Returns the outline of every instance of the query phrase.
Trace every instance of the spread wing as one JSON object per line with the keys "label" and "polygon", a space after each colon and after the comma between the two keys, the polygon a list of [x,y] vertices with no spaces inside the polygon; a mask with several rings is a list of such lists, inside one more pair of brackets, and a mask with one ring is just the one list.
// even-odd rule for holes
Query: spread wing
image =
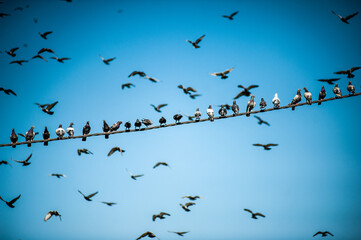
{"label": "spread wing", "polygon": [[153,169],[159,166],[160,165],[162,164],[159,162],[155,164],[153,168]]}
{"label": "spread wing", "polygon": [[266,217],[264,215],[260,213],[256,213],[255,216],[257,216]]}
{"label": "spread wing", "polygon": [[233,67],[229,69],[228,69],[223,72],[223,74],[227,74],[232,71],[233,71],[234,67]]}
{"label": "spread wing", "polygon": [[273,146],[278,146],[278,144],[273,144],[271,143],[264,146],[268,147]]}
{"label": "spread wing", "polygon": [[42,35],[46,37],[48,35],[54,32],[52,31],[47,31],[49,32],[44,32]]}
{"label": "spread wing", "polygon": [[7,89],[9,90],[7,91],[15,96],[17,96],[15,92],[10,89]]}
{"label": "spread wing", "polygon": [[115,151],[119,151],[120,153],[120,148],[118,147],[113,147],[110,151],[107,156],[111,156]]}
{"label": "spread wing", "polygon": [[46,109],[49,110],[50,110],[59,102],[57,101],[53,103],[48,105]]}
{"label": "spread wing", "polygon": [[316,233],[313,235],[313,237],[319,234],[322,234],[320,231]]}
{"label": "spread wing", "polygon": [[160,212],[162,213],[158,214],[163,216],[166,215],[166,216],[170,216],[170,214],[164,212]]}
{"label": "spread wing", "polygon": [[185,89],[187,90],[186,91],[198,92],[194,89],[195,88],[189,87]]}
{"label": "spread wing", "polygon": [[135,178],[141,177],[145,175],[143,174],[139,174],[141,175],[134,175]]}
{"label": "spread wing", "polygon": [[231,17],[235,16],[238,12],[239,11],[237,11],[233,13],[229,16]]}
{"label": "spread wing", "polygon": [[327,231],[325,233],[330,235],[333,236],[334,236],[334,235]]}
{"label": "spread wing", "polygon": [[50,212],[48,212],[45,217],[44,220],[45,222],[51,218],[52,217],[52,213]]}
{"label": "spread wing", "polygon": [[98,193],[98,191],[96,192],[91,194],[86,197],[90,198],[94,196]]}
{"label": "spread wing", "polygon": [[204,35],[202,36],[195,41],[195,44],[197,44],[206,36]]}
{"label": "spread wing", "polygon": [[169,104],[160,104],[160,106],[159,104],[157,108],[159,109],[168,105]]}
{"label": "spread wing", "polygon": [[244,209],[244,211],[246,211],[252,214],[254,213],[252,211],[248,209]]}
{"label": "spread wing", "polygon": [[344,18],[346,21],[350,19],[358,14],[358,12],[356,12]]}
{"label": "spread wing", "polygon": [[188,207],[196,204],[197,203],[189,202],[184,205],[187,207],[188,209]]}
{"label": "spread wing", "polygon": [[337,71],[339,72],[334,72],[334,74],[348,74],[347,71]]}
{"label": "spread wing", "polygon": [[30,154],[25,160],[25,162],[29,161],[29,160],[32,156],[32,154]]}
{"label": "spread wing", "polygon": [[243,91],[239,93],[234,99],[237,99],[245,94],[245,92]]}
{"label": "spread wing", "polygon": [[26,136],[24,134],[19,133],[17,134],[23,137],[26,138]]}
{"label": "spread wing", "polygon": [[20,195],[10,201],[9,204],[13,204],[21,197],[21,193]]}
{"label": "spread wing", "polygon": [[263,120],[259,117],[257,116],[253,116],[260,121],[261,121]]}
{"label": "spread wing", "polygon": [[259,87],[259,85],[250,85],[247,89],[249,90],[255,88]]}
{"label": "spread wing", "polygon": [[361,68],[361,67],[353,67],[349,70],[352,72],[357,70]]}
{"label": "spread wing", "polygon": [[341,19],[343,17],[333,11],[331,11],[332,13]]}
{"label": "spread wing", "polygon": [[146,232],[144,233],[137,238],[137,240],[141,239],[142,238],[147,236],[148,234],[148,232]]}
{"label": "spread wing", "polygon": [[81,195],[85,197],[85,196],[79,189],[78,191]]}
{"label": "spread wing", "polygon": [[211,75],[216,76],[221,76],[223,74],[221,73],[211,73]]}
{"label": "spread wing", "polygon": [[260,144],[253,144],[253,146],[260,146],[264,147],[266,145]]}

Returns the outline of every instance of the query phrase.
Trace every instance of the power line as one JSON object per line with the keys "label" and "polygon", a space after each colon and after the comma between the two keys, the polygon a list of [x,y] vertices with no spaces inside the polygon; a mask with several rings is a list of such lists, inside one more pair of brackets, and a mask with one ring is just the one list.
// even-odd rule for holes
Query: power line
{"label": "power line", "polygon": [[[192,120],[194,121],[186,121],[184,122],[167,124],[163,126],[158,125],[139,129],[140,130],[131,129],[133,130],[124,130],[105,133],[104,132],[100,133],[95,133],[86,135],[82,135],[70,137],[64,137],[61,139],[56,138],[52,138],[47,140],[35,140],[30,143],[38,143],[56,141],[60,141],[88,137],[110,135],[115,134],[133,132],[138,132],[151,130],[160,128],[164,128],[176,126],[181,125],[201,122],[210,121],[207,117],[198,121]],[[261,110],[253,111],[249,114],[256,114],[265,112],[276,111],[283,109],[308,105],[305,101],[304,103],[300,103],[296,105],[288,105],[277,108],[272,108]],[[352,95],[346,95],[336,98],[336,97],[320,100],[312,101],[312,104],[329,101],[353,97],[361,95],[361,93],[356,93]],[[214,117],[214,120],[219,120],[229,118],[242,116],[247,114],[246,112],[235,115],[229,115],[222,117]],[[0,147],[4,147],[8,146],[28,144],[30,142],[26,141],[24,142],[18,142],[14,144],[10,143],[6,144],[0,144]]]}

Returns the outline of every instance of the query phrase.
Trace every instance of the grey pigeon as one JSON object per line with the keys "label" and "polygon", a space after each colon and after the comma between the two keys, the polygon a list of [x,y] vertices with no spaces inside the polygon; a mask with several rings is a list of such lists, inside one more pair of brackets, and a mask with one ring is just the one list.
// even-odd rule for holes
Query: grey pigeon
{"label": "grey pigeon", "polygon": [[229,15],[223,15],[222,17],[228,18],[229,20],[233,20],[233,17],[239,12],[237,11],[235,12],[228,16]]}
{"label": "grey pigeon", "polygon": [[194,115],[196,119],[197,122],[200,121],[201,115],[201,111],[200,113],[199,108],[197,108],[195,114]]}
{"label": "grey pigeon", "polygon": [[355,88],[352,84],[350,80],[349,83],[347,87],[347,91],[349,92],[349,95],[354,95],[355,93]]}
{"label": "grey pigeon", "polygon": [[179,205],[187,212],[192,211],[188,208],[191,206],[195,205],[197,203],[189,202],[184,205],[182,204]]}
{"label": "grey pigeon", "polygon": [[234,68],[233,66],[232,68],[228,69],[223,72],[215,73],[211,73],[211,75],[216,76],[221,76],[221,79],[226,79],[228,78],[227,74],[228,74],[235,69]]}
{"label": "grey pigeon", "polygon": [[[109,126],[106,122],[107,121],[103,120],[103,128],[102,128],[104,133],[106,133],[110,131],[110,127]],[[109,137],[109,136],[107,133],[105,136],[105,139],[108,139]]]}
{"label": "grey pigeon", "polygon": [[264,217],[265,217],[263,214],[259,213],[254,213],[250,210],[248,209],[244,209],[244,211],[246,211],[252,214],[252,218],[254,219],[258,219],[257,216]]}
{"label": "grey pigeon", "polygon": [[161,127],[165,126],[166,122],[166,119],[163,117],[162,116],[159,120],[160,125]]}
{"label": "grey pigeon", "polygon": [[249,102],[248,100],[246,111],[246,116],[249,117],[250,115],[250,113],[255,106],[256,104],[254,100],[254,97],[256,96],[252,95],[251,94],[251,98]]}
{"label": "grey pigeon", "polygon": [[209,117],[210,122],[211,121],[214,121],[214,112],[210,104],[206,112]]}
{"label": "grey pigeon", "polygon": [[25,135],[24,135],[20,133],[18,134],[21,136],[25,138],[28,143],[27,146],[30,147],[31,145],[31,143],[35,137],[38,133],[39,132],[35,132],[33,131],[35,127],[33,125],[26,133]]}
{"label": "grey pigeon", "polygon": [[356,12],[352,14],[345,17],[342,17],[342,16],[338,14],[333,11],[331,11],[332,13],[338,17],[339,17],[339,19],[343,22],[347,24],[349,24],[348,20],[349,20],[358,14],[358,12]]}
{"label": "grey pigeon", "polygon": [[113,124],[110,128],[110,132],[112,132],[117,131],[122,123],[122,121],[117,121],[117,122]]}
{"label": "grey pigeon", "polygon": [[312,96],[311,92],[310,92],[304,87],[305,92],[304,95],[305,98],[308,105],[311,105],[312,103]]}
{"label": "grey pigeon", "polygon": [[202,36],[198,38],[195,42],[189,41],[191,40],[185,40],[188,42],[192,44],[194,48],[200,48],[200,46],[198,45],[200,42],[205,36],[206,35],[202,35]]}
{"label": "grey pigeon", "polygon": [[12,205],[21,197],[21,193],[20,195],[8,202],[6,201],[0,196],[0,200],[4,201],[7,205],[8,206],[11,208],[13,208],[16,206]]}
{"label": "grey pigeon", "polygon": [[276,109],[280,107],[280,99],[278,97],[278,93],[275,93],[275,95],[272,101],[273,105],[274,103],[274,108]]}
{"label": "grey pigeon", "polygon": [[142,123],[147,127],[151,126],[153,124],[151,120],[149,119],[142,119]]}
{"label": "grey pigeon", "polygon": [[139,121],[139,120],[138,118],[134,124],[136,131],[138,127],[138,131],[139,130],[142,124],[143,123]]}
{"label": "grey pigeon", "polygon": [[335,84],[334,88],[333,89],[333,93],[334,93],[336,98],[341,97],[342,96],[340,88],[339,89],[338,84]]}
{"label": "grey pigeon", "polygon": [[89,195],[87,195],[87,196],[83,194],[80,190],[77,191],[83,196],[85,200],[90,201],[92,201],[92,199],[90,199],[98,193],[98,191]]}
{"label": "grey pigeon", "polygon": [[62,127],[62,124],[59,124],[59,126],[56,130],[56,134],[58,137],[58,139],[63,139],[64,134],[65,136],[65,131]]}
{"label": "grey pigeon", "polygon": [[[83,128],[83,135],[88,135],[90,132],[91,128],[89,124],[89,122],[88,120],[86,124]],[[82,141],[86,141],[86,137],[84,137],[83,136]]]}
{"label": "grey pigeon", "polygon": [[176,123],[181,123],[179,122],[183,116],[180,114],[176,114],[173,116],[173,120],[174,119]]}
{"label": "grey pigeon", "polygon": [[[326,95],[326,92],[324,87],[323,85],[319,94],[319,99],[317,100],[321,100],[325,99]],[[318,105],[321,105],[321,102],[318,102]]]}
{"label": "grey pigeon", "polygon": [[170,214],[163,212],[158,213],[160,214],[154,214],[152,218],[153,222],[154,221],[158,218],[161,219],[165,219],[164,215],[165,216],[170,216]]}
{"label": "grey pigeon", "polygon": [[326,237],[327,235],[331,235],[332,237],[335,236],[331,233],[327,231],[321,232],[323,231],[319,231],[312,236],[314,237],[319,234],[321,234],[322,237]]}
{"label": "grey pigeon", "polygon": [[44,104],[34,103],[37,105],[41,108],[42,111],[50,115],[52,115],[55,113],[50,110],[59,102],[57,101],[51,104]]}
{"label": "grey pigeon", "polygon": [[221,117],[225,117],[227,115],[227,111],[224,107],[223,104],[219,110],[219,112],[218,112]]}
{"label": "grey pigeon", "polygon": [[61,216],[58,211],[49,211],[46,215],[44,219],[45,222],[49,220],[52,216],[58,216],[61,221]]}
{"label": "grey pigeon", "polygon": [[12,147],[14,148],[17,146],[13,144],[17,143],[18,137],[16,133],[15,132],[14,128],[13,127],[12,132],[10,136],[10,138],[12,145]]}
{"label": "grey pigeon", "polygon": [[[302,100],[301,89],[298,89],[297,92],[296,96],[294,97],[292,101],[289,105],[296,105]],[[295,106],[292,106],[292,110],[295,110]]]}
{"label": "grey pigeon", "polygon": [[353,67],[350,69],[344,70],[333,73],[336,74],[346,74],[347,76],[347,78],[354,78],[355,76],[356,75],[352,74],[353,72],[361,68],[361,67]]}
{"label": "grey pigeon", "polygon": [[69,136],[69,137],[73,137],[74,135],[74,128],[73,127],[74,123],[71,122],[69,126],[66,130],[66,131]]}
{"label": "grey pigeon", "polygon": [[[44,140],[48,140],[50,137],[50,133],[47,128],[46,126],[43,133],[43,138]],[[47,146],[48,145],[48,141],[44,141],[44,146]]]}
{"label": "grey pigeon", "polygon": [[267,104],[263,98],[261,98],[260,107],[261,111],[262,111],[266,108]]}
{"label": "grey pigeon", "polygon": [[131,127],[131,123],[129,121],[124,124],[124,125],[126,129],[126,131],[129,131]]}

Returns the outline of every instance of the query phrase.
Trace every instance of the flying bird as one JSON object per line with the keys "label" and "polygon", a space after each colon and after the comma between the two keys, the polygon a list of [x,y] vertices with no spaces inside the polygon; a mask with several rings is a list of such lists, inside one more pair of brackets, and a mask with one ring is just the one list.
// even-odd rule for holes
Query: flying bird
{"label": "flying bird", "polygon": [[187,212],[192,211],[188,208],[191,206],[195,205],[197,203],[189,202],[184,205],[182,204],[179,205]]}
{"label": "flying bird", "polygon": [[136,240],[138,240],[144,237],[148,236],[150,238],[155,238],[159,239],[155,234],[149,231],[146,232],[139,236]]}
{"label": "flying bird", "polygon": [[62,177],[68,177],[64,174],[54,173],[50,173],[52,174],[49,174],[49,176],[54,176],[58,178],[59,179]]}
{"label": "flying bird", "polygon": [[0,200],[4,201],[7,205],[8,206],[11,208],[13,208],[16,206],[12,205],[21,197],[21,193],[20,195],[8,202],[6,201],[0,196]]}
{"label": "flying bird", "polygon": [[[44,140],[48,140],[50,137],[50,133],[47,128],[46,126],[43,133],[43,138]],[[48,141],[44,141],[44,146],[48,146]]]}
{"label": "flying bird", "polygon": [[332,13],[338,17],[339,17],[339,19],[343,22],[347,24],[349,24],[348,20],[349,20],[358,14],[358,12],[356,12],[352,14],[345,17],[342,17],[342,16],[338,14],[333,11],[331,11]]}
{"label": "flying bird", "polygon": [[137,180],[137,178],[144,176],[144,174],[137,175],[133,175],[132,173],[127,170],[129,169],[126,169],[126,170],[131,177],[132,179]]}
{"label": "flying bird", "polygon": [[[89,122],[88,120],[86,124],[83,128],[83,135],[88,135],[90,132],[91,128],[89,124]],[[82,141],[86,141],[86,137],[84,137],[83,136]]]}
{"label": "flying bird", "polygon": [[50,115],[52,115],[55,113],[50,110],[55,107],[55,106],[58,102],[57,100],[56,102],[49,104],[44,104],[34,103],[37,105],[41,108],[42,111]]}
{"label": "flying bird", "polygon": [[42,53],[47,52],[55,54],[55,53],[52,49],[48,48],[43,48],[37,52],[39,53],[37,54],[41,54]]}
{"label": "flying bird", "polygon": [[13,127],[12,132],[10,136],[10,139],[12,144],[12,148],[14,148],[17,146],[13,144],[17,143],[18,137],[16,133],[15,132],[14,128]]}
{"label": "flying bird", "polygon": [[183,232],[169,231],[168,232],[177,234],[178,235],[183,237],[185,235],[183,234],[189,233],[189,231]]}
{"label": "flying bird", "polygon": [[13,94],[11,95],[17,96],[17,95],[13,90],[9,89],[5,89],[1,87],[0,86],[0,91],[2,91],[6,94],[8,95]]}
{"label": "flying bird", "polygon": [[13,48],[8,51],[5,50],[6,53],[12,57],[15,57],[16,56],[15,51],[16,51],[20,48],[18,47],[14,47],[16,48]]}
{"label": "flying bird", "polygon": [[215,73],[211,73],[211,75],[216,76],[221,76],[221,79],[226,79],[228,78],[227,74],[234,70],[234,67],[233,67],[229,69],[228,69],[223,72]]}
{"label": "flying bird", "polygon": [[38,54],[32,57],[32,59],[34,59],[38,58],[44,60],[46,62],[48,61],[42,56]]}
{"label": "flying bird", "polygon": [[58,216],[60,219],[61,221],[61,216],[58,211],[49,211],[46,215],[44,219],[45,222],[49,220],[52,216]]}
{"label": "flying bird", "polygon": [[331,235],[332,237],[335,236],[331,233],[327,231],[323,232],[321,231],[319,231],[312,236],[314,237],[319,234],[321,234],[322,237],[326,237],[327,235]]}
{"label": "flying bird", "polygon": [[153,222],[154,221],[157,219],[155,218],[164,219],[166,218],[163,216],[170,216],[170,214],[163,212],[158,213],[160,214],[154,214],[152,218]]}
{"label": "flying bird", "polygon": [[110,156],[115,152],[117,151],[121,153],[121,156],[124,151],[125,153],[125,150],[124,150],[119,147],[113,147],[109,152],[107,156],[109,157]]}
{"label": "flying bird", "polygon": [[153,166],[153,170],[154,169],[161,165],[166,166],[170,167],[169,166],[166,162],[159,162],[157,163]]}
{"label": "flying bird", "polygon": [[174,119],[176,123],[180,123],[180,121],[183,116],[184,115],[179,114],[175,114],[173,117],[173,119]]}
{"label": "flying bird", "polygon": [[210,122],[211,121],[214,121],[214,112],[210,104],[206,112],[209,117]]}
{"label": "flying bird", "polygon": [[53,57],[49,57],[52,59],[56,60],[60,63],[64,63],[64,60],[70,60],[71,58],[62,57],[64,58]]}
{"label": "flying bird", "polygon": [[12,159],[12,158],[10,159],[16,162],[21,163],[24,165],[22,166],[27,166],[31,164],[31,162],[29,162],[29,161],[32,156],[32,154],[30,154],[25,160],[21,161]]}
{"label": "flying bird", "polygon": [[39,31],[39,35],[44,39],[47,39],[47,35],[51,34],[52,33],[54,32],[52,31],[46,31],[48,32],[40,33]]}
{"label": "flying bird", "polygon": [[334,85],[334,82],[340,80],[340,78],[334,78],[330,79],[318,79],[318,81],[322,82],[326,82],[330,85]]}
{"label": "flying bird", "polygon": [[[325,99],[326,95],[326,92],[324,87],[323,85],[319,94],[319,99],[317,100],[321,100]],[[318,102],[318,105],[321,105],[321,102]]]}
{"label": "flying bird", "polygon": [[195,88],[189,87],[186,88],[182,85],[178,85],[178,88],[182,89],[185,94],[190,94],[191,96],[191,92],[197,92],[197,90],[193,89]]}
{"label": "flying bird", "polygon": [[242,88],[245,90],[243,90],[235,97],[234,98],[234,99],[238,99],[239,97],[244,96],[249,97],[251,94],[250,90],[254,88],[256,88],[260,86],[258,85],[251,85],[247,87],[247,88],[242,85],[238,85],[238,88]]}
{"label": "flying bird", "polygon": [[353,72],[361,68],[361,67],[351,67],[353,68],[341,71],[336,72],[333,74],[346,74],[347,76],[347,78],[354,78],[355,76],[356,75],[352,74]]}
{"label": "flying bird", "polygon": [[340,88],[339,89],[338,84],[335,84],[334,88],[333,89],[333,93],[334,93],[336,98],[341,97],[342,96]]}
{"label": "flying bird", "polygon": [[109,65],[109,62],[113,61],[113,60],[117,58],[115,57],[107,59],[104,59],[100,54],[99,56],[106,65]]}
{"label": "flying bird", "polygon": [[181,197],[183,198],[187,198],[192,201],[194,201],[198,199],[203,199],[203,197],[196,195],[198,196],[192,196],[189,195]]}
{"label": "flying bird", "polygon": [[247,114],[246,115],[248,118],[250,115],[250,113],[255,106],[256,104],[254,100],[254,97],[256,96],[252,95],[251,94],[251,98],[249,102],[248,100],[246,111]]}
{"label": "flying bird", "polygon": [[195,98],[203,95],[200,94],[191,94],[189,95],[191,99],[197,99]]}
{"label": "flying bird", "polygon": [[66,131],[69,136],[69,137],[73,137],[74,135],[74,128],[73,127],[74,123],[71,122],[69,126],[66,130]]}
{"label": "flying bird", "polygon": [[110,202],[106,202],[102,201],[104,202],[100,202],[109,206],[117,205],[116,204],[118,203]]}
{"label": "flying bird", "polygon": [[182,112],[181,113],[181,114],[188,118],[189,121],[193,121],[195,117],[196,116],[190,116]]}
{"label": "flying bird", "polygon": [[188,42],[192,44],[194,48],[200,48],[200,46],[198,45],[200,42],[205,36],[206,35],[202,35],[202,36],[198,38],[195,42],[189,41],[191,40],[185,40]]}
{"label": "flying bird", "polygon": [[256,116],[254,116],[257,120],[258,118],[258,123],[259,125],[264,124],[268,126],[270,126],[270,124],[266,121],[262,120],[260,117]]}
{"label": "flying bird", "polygon": [[2,164],[12,166],[8,161],[2,160],[1,159],[0,164],[1,166]]}
{"label": "flying bird", "polygon": [[169,104],[160,104],[157,106],[156,106],[152,104],[149,106],[151,106],[155,109],[154,110],[160,113],[162,111],[160,109],[168,105]]}
{"label": "flying bird", "polygon": [[78,191],[84,198],[84,199],[88,201],[92,201],[92,199],[90,199],[98,193],[98,191],[87,196],[85,196],[79,189]]}
{"label": "flying bird", "polygon": [[157,79],[152,77],[150,77],[146,76],[144,77],[152,82],[156,83],[160,81],[160,80]]}
{"label": "flying bird", "polygon": [[4,13],[0,13],[0,18],[2,18],[6,16],[10,16],[10,14]]}
{"label": "flying bird", "polygon": [[230,20],[234,20],[233,17],[239,12],[237,11],[228,16],[226,15],[221,16],[227,18]]}
{"label": "flying bird", "polygon": [[349,95],[354,95],[355,93],[355,88],[352,84],[350,80],[349,83],[347,87],[347,91],[349,92]]}
{"label": "flying bird", "polygon": [[246,211],[252,214],[252,218],[254,219],[258,219],[257,216],[264,217],[265,217],[263,214],[259,213],[254,213],[250,210],[248,209],[244,209],[244,211]]}
{"label": "flying bird", "polygon": [[138,70],[134,71],[127,77],[133,77],[131,76],[139,75],[141,77],[145,77],[146,75],[144,72],[140,71],[136,71]]}
{"label": "flying bird", "polygon": [[311,105],[312,103],[312,94],[304,87],[305,92],[304,95],[305,98],[308,105]]}
{"label": "flying bird", "polygon": [[270,144],[260,144],[256,143],[258,144],[253,144],[253,146],[259,146],[264,148],[264,150],[271,150],[271,148],[269,147],[278,146],[278,144],[268,143]]}
{"label": "flying bird", "polygon": [[[296,96],[295,96],[289,105],[296,105],[302,100],[301,89],[298,89],[297,92]],[[292,110],[295,110],[295,106],[292,106]]]}
{"label": "flying bird", "polygon": [[125,83],[124,85],[123,83],[121,87],[123,91],[124,88],[128,88],[135,87],[135,85],[131,83]]}
{"label": "flying bird", "polygon": [[16,64],[14,63],[18,64],[22,66],[22,63],[29,62],[26,60],[16,60],[9,63],[10,64]]}
{"label": "flying bird", "polygon": [[83,148],[85,149],[78,149],[77,152],[79,156],[83,153],[86,154],[94,154],[92,152],[87,149]]}
{"label": "flying bird", "polygon": [[166,122],[166,119],[163,117],[162,116],[159,120],[160,125],[161,127],[165,126]]}
{"label": "flying bird", "polygon": [[56,131],[56,135],[59,137],[56,139],[63,139],[64,134],[65,136],[65,131],[62,127],[62,124],[59,124],[59,126],[56,130],[55,133]]}

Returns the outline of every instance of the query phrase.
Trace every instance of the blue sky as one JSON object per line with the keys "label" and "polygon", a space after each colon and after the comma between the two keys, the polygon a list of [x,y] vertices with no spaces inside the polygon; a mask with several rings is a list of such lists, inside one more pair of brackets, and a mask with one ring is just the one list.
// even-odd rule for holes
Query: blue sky
{"label": "blue sky", "polygon": [[[7,201],[22,193],[13,210],[0,203],[0,239],[134,239],[146,231],[152,231],[161,239],[177,239],[181,238],[166,231],[190,231],[183,239],[311,239],[318,230],[328,230],[339,239],[360,239],[361,211],[360,112],[361,97],[354,97],[322,104],[260,114],[272,127],[259,126],[254,117],[240,117],[142,132],[113,135],[107,140],[102,137],[92,137],[83,142],[79,139],[50,143],[47,147],[34,143],[31,148],[21,145],[14,149],[8,147],[0,149],[0,160],[24,159],[32,152],[31,166],[23,167],[11,161],[12,167],[0,165],[0,195]],[[298,88],[307,87],[316,100],[322,85],[317,79],[337,77],[333,72],[359,66],[361,61],[361,15],[354,17],[348,25],[341,22],[330,10],[345,16],[361,10],[360,1],[72,1],[4,1],[0,10],[11,15],[0,19],[1,38],[0,43],[1,87],[13,89],[18,96],[8,96],[1,92],[0,143],[8,143],[11,129],[24,134],[33,124],[40,133],[47,126],[53,137],[59,124],[67,126],[74,121],[75,134],[79,135],[83,126],[89,120],[93,132],[101,132],[102,119],[111,124],[119,120],[133,122],[138,118],[150,118],[155,124],[162,115],[173,123],[173,115],[182,112],[191,115],[199,107],[204,117],[210,103],[218,114],[218,105],[231,102],[240,90],[237,85],[260,85],[251,92],[256,96],[257,110],[261,96],[270,105],[276,91],[283,105],[290,103]],[[15,59],[30,59],[43,47],[52,48],[58,56],[72,58],[63,64],[49,58],[53,54],[43,54],[49,61],[31,60],[22,66],[8,64]],[[189,213],[182,210],[178,203],[185,203],[184,195],[203,195]],[[202,96],[193,101],[176,87],[181,84],[195,88]],[[53,116],[46,115],[34,103],[49,103],[59,101]],[[154,83],[139,77],[127,78],[133,70],[139,70],[161,81]],[[50,209],[60,211],[63,221],[55,218],[44,223],[43,218]],[[271,143],[279,143],[278,147],[268,151],[253,147],[252,143]],[[225,81],[209,74],[236,67]],[[251,219],[244,207],[264,213],[266,218],[257,220]],[[113,146],[119,146],[127,151],[122,155],[105,156]],[[170,217],[152,222],[152,215],[163,211],[170,213]],[[184,40],[194,40],[206,34],[197,50]],[[99,191],[91,202],[84,201],[78,190],[88,194]],[[157,104],[168,103],[161,113],[156,113],[149,104]],[[87,148],[95,154],[78,157],[77,148]],[[20,47],[14,59],[3,52],[14,47]],[[347,78],[343,75],[339,83],[342,93],[346,94]],[[99,53],[106,58],[117,57],[108,67],[100,60]],[[129,177],[125,169],[145,176],[135,181]],[[249,99],[242,96],[237,102],[243,112]],[[359,93],[361,69],[352,81]],[[67,174],[68,178],[58,179],[47,175],[54,172]],[[167,161],[170,167],[151,168],[158,161]],[[121,83],[134,83],[136,88],[121,90]],[[220,17],[239,10],[233,21]],[[46,41],[37,33],[53,30]],[[119,204],[110,208],[99,201],[111,201]],[[328,96],[332,96],[332,86],[325,85]],[[13,11],[16,6],[24,6],[24,11]],[[39,18],[36,25],[32,19]]]}

